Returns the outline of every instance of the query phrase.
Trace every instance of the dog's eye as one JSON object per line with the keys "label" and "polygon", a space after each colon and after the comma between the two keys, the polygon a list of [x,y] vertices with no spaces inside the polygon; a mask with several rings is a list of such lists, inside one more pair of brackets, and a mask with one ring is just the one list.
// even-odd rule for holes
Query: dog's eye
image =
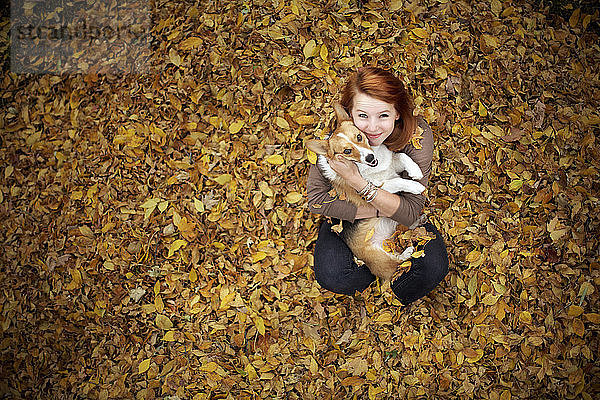
{"label": "dog's eye", "polygon": [[352,150],[350,149],[345,149],[344,152],[344,154],[351,154]]}
{"label": "dog's eye", "polygon": [[360,142],[362,141],[362,135],[358,134],[360,135],[357,135],[357,141]]}

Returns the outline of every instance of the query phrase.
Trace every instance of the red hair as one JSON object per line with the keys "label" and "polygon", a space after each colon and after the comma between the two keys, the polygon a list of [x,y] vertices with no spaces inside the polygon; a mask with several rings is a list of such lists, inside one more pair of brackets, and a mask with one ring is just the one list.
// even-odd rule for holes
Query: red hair
{"label": "red hair", "polygon": [[416,128],[417,122],[413,114],[414,107],[412,99],[408,94],[401,80],[390,72],[376,67],[364,67],[357,70],[357,72],[351,76],[342,92],[341,105],[350,113],[353,106],[354,98],[357,93],[362,93],[393,105],[400,117],[395,123],[394,130],[384,142],[389,149],[393,151],[398,151],[404,148],[411,139]]}

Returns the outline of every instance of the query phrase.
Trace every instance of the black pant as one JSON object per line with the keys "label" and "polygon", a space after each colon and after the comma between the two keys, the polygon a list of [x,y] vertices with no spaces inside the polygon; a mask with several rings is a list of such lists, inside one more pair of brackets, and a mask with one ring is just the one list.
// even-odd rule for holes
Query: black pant
{"label": "black pant", "polygon": [[[331,231],[331,225],[326,219],[321,225],[315,246],[314,263],[315,276],[318,283],[324,288],[336,293],[352,295],[357,291],[361,292],[369,286],[376,278],[365,265],[358,266],[354,261],[352,252],[346,244],[336,233]],[[449,263],[445,244],[441,235],[434,225],[428,222],[424,226],[428,232],[434,233],[436,237],[426,244],[424,257],[411,259],[412,263],[411,269],[391,283],[392,290],[404,305],[408,304],[426,295],[438,285],[448,273],[448,267]]]}

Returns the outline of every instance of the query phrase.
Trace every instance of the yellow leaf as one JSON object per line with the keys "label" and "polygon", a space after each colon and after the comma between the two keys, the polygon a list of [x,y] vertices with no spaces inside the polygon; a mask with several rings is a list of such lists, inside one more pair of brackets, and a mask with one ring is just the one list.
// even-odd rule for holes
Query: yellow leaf
{"label": "yellow leaf", "polygon": [[509,390],[504,390],[501,394],[500,396],[500,400],[511,400],[511,392]]}
{"label": "yellow leaf", "polygon": [[221,302],[219,308],[220,310],[224,310],[230,308],[230,304],[234,299],[236,295],[236,291],[232,291],[228,293],[221,299]]}
{"label": "yellow leaf", "polygon": [[390,5],[390,10],[392,11],[396,11],[402,8],[404,1],[405,0],[391,0]]}
{"label": "yellow leaf", "polygon": [[199,370],[205,372],[215,372],[218,368],[218,364],[212,361],[200,367],[199,366]]}
{"label": "yellow leaf", "polygon": [[504,130],[501,128],[495,125],[486,125],[486,128],[492,133],[496,136],[500,136],[498,137],[504,136]]}
{"label": "yellow leaf", "polygon": [[149,209],[153,209],[157,206],[160,201],[160,199],[158,198],[153,198],[146,200],[141,206],[141,208]]}
{"label": "yellow leaf", "polygon": [[279,64],[284,67],[288,67],[294,63],[294,58],[288,54],[280,59]]}
{"label": "yellow leaf", "polygon": [[288,203],[293,204],[294,204],[300,201],[303,197],[304,196],[300,193],[296,192],[289,192],[285,197],[285,199]]}
{"label": "yellow leaf", "polygon": [[502,11],[502,3],[498,0],[492,0],[491,5],[491,9],[493,13],[497,16],[499,16]]}
{"label": "yellow leaf", "polygon": [[[470,356],[469,358],[469,356],[466,358],[468,362],[473,363],[477,362],[478,361],[482,358],[484,353],[482,349],[478,349],[473,352],[475,353]],[[467,355],[466,352],[465,355]]]}
{"label": "yellow leaf", "polygon": [[591,21],[592,15],[588,14],[586,14],[583,19],[582,23],[583,25],[583,29],[585,30],[588,26]]}
{"label": "yellow leaf", "polygon": [[236,121],[229,126],[229,132],[232,134],[236,134],[242,129],[245,124],[245,122],[243,121]]}
{"label": "yellow leaf", "polygon": [[164,309],[164,303],[161,296],[156,294],[154,302],[155,308],[158,313],[161,313]]}
{"label": "yellow leaf", "polygon": [[269,186],[267,182],[263,181],[261,181],[258,186],[259,186],[260,191],[265,195],[269,197],[273,197],[274,196],[274,192],[273,191]]}
{"label": "yellow leaf", "polygon": [[165,201],[161,201],[158,205],[158,208],[161,213],[165,211],[168,206],[169,202],[167,200],[163,200]]}
{"label": "yellow leaf", "polygon": [[199,200],[195,198],[194,199],[194,207],[196,210],[196,211],[201,213],[205,211],[204,204]]}
{"label": "yellow leaf", "polygon": [[139,364],[138,369],[138,374],[142,374],[146,372],[149,368],[151,360],[152,359],[145,359]]}
{"label": "yellow leaf", "polygon": [[248,363],[245,368],[245,372],[247,373],[249,381],[250,380],[254,380],[258,378],[257,372],[256,371],[252,364]]}
{"label": "yellow leaf", "polygon": [[435,74],[437,78],[444,80],[447,78],[447,71],[443,66],[439,66],[435,68]]}
{"label": "yellow leaf", "polygon": [[311,39],[305,43],[303,50],[303,54],[307,59],[314,56],[315,55],[316,43],[314,39]]}
{"label": "yellow leaf", "polygon": [[166,332],[162,340],[165,341],[171,342],[175,340],[174,337],[174,331],[170,330]]}
{"label": "yellow leaf", "polygon": [[563,236],[568,232],[569,228],[564,228],[560,229],[554,230],[550,232],[550,236],[552,240],[552,241],[556,242]]}
{"label": "yellow leaf", "polygon": [[222,185],[224,185],[230,182],[233,178],[234,177],[230,174],[222,174],[213,180],[216,182]]}
{"label": "yellow leaf", "polygon": [[392,321],[392,313],[389,311],[383,311],[375,318],[375,322],[382,324],[384,324],[388,323]]}
{"label": "yellow leaf", "polygon": [[341,381],[341,385],[344,386],[350,386],[355,387],[363,385],[365,382],[364,378],[362,378],[358,376],[349,376]]}
{"label": "yellow leaf", "polygon": [[266,258],[267,254],[265,252],[259,251],[258,251],[251,256],[252,262],[255,263],[262,260]]}
{"label": "yellow leaf", "polygon": [[487,110],[483,104],[482,105],[481,101],[478,101],[478,112],[480,116],[487,116]]}
{"label": "yellow leaf", "polygon": [[600,314],[596,313],[588,313],[584,314],[584,316],[587,320],[588,321],[595,324],[599,324],[600,322]]}
{"label": "yellow leaf", "polygon": [[317,374],[319,370],[318,365],[314,357],[310,356],[310,361],[309,370],[311,373],[311,374],[315,375]]}
{"label": "yellow leaf", "polygon": [[428,34],[427,30],[420,28],[414,28],[411,32],[416,36],[423,39],[427,39],[429,36],[429,32]]}
{"label": "yellow leaf", "polygon": [[222,122],[221,118],[220,118],[216,116],[211,116],[209,119],[209,124],[218,129],[221,127]]}
{"label": "yellow leaf", "polygon": [[259,316],[257,316],[254,320],[256,328],[261,335],[264,335],[265,333],[266,332],[263,318]]}
{"label": "yellow leaf", "polygon": [[81,272],[77,269],[71,269],[70,272],[72,279],[72,280],[66,287],[67,290],[71,290],[78,289],[82,284],[82,277]]}
{"label": "yellow leaf", "polygon": [[425,251],[423,250],[419,250],[412,253],[411,258],[420,258],[424,256],[425,255]]}
{"label": "yellow leaf", "polygon": [[323,61],[327,62],[328,60],[328,50],[325,44],[322,44],[320,50],[320,56]]}
{"label": "yellow leaf", "polygon": [[94,234],[92,230],[88,226],[84,225],[79,227],[79,230],[81,234],[87,237],[92,238],[94,237]]}
{"label": "yellow leaf", "polygon": [[310,125],[315,123],[315,117],[307,115],[302,115],[294,118],[294,121],[300,125]]}
{"label": "yellow leaf", "polygon": [[160,314],[158,314],[155,319],[155,322],[156,326],[164,330],[169,330],[173,328],[173,324],[171,320],[167,316]]}
{"label": "yellow leaf", "polygon": [[317,154],[312,151],[308,149],[306,150],[307,154],[307,157],[308,161],[312,164],[316,164],[317,160]]}
{"label": "yellow leaf", "polygon": [[40,140],[41,136],[41,132],[39,131],[37,131],[30,135],[26,140],[26,144],[30,146],[31,146]]}
{"label": "yellow leaf", "polygon": [[571,305],[568,309],[568,315],[571,317],[577,317],[581,315],[584,311],[582,307],[575,305]]}
{"label": "yellow leaf", "polygon": [[572,14],[569,20],[569,25],[572,27],[570,28],[575,28],[577,25],[579,21],[581,10],[582,9],[578,8]]}
{"label": "yellow leaf", "polygon": [[189,273],[189,279],[191,283],[196,282],[198,278],[196,270],[193,268],[192,268]]}
{"label": "yellow leaf", "polygon": [[186,246],[187,244],[187,242],[185,240],[179,239],[177,240],[176,240],[171,244],[169,248],[168,257],[170,257],[178,250],[182,247]]}
{"label": "yellow leaf", "polygon": [[4,172],[5,178],[6,179],[10,177],[14,171],[14,166],[10,165],[8,166],[7,166]]}
{"label": "yellow leaf", "polygon": [[477,289],[478,284],[477,277],[475,274],[474,276],[472,276],[467,285],[467,289],[470,295],[473,296],[475,293]]}
{"label": "yellow leaf", "polygon": [[496,304],[500,296],[498,295],[487,294],[483,299],[482,301],[484,305],[490,306]]}
{"label": "yellow leaf", "polygon": [[278,116],[275,119],[275,121],[276,125],[285,130],[290,130],[290,128],[289,124],[286,119]]}
{"label": "yellow leaf", "polygon": [[284,163],[284,160],[282,156],[278,154],[274,154],[266,158],[266,161],[271,164],[276,165],[280,165]]}
{"label": "yellow leaf", "polygon": [[470,263],[473,263],[478,260],[481,256],[481,252],[477,250],[473,250],[468,254],[467,255],[465,260]]}
{"label": "yellow leaf", "polygon": [[483,34],[480,39],[482,39],[485,44],[486,47],[487,45],[487,48],[493,49],[499,46],[499,43],[497,38],[493,36],[485,34]]}
{"label": "yellow leaf", "polygon": [[179,55],[175,49],[171,48],[169,52],[169,59],[174,65],[179,66],[181,65],[181,59]]}
{"label": "yellow leaf", "polygon": [[465,192],[471,193],[475,193],[480,191],[480,187],[478,185],[472,184],[466,184],[463,188],[462,190]]}
{"label": "yellow leaf", "polygon": [[593,294],[595,290],[594,286],[589,282],[584,282],[580,287],[578,294],[578,297],[584,297],[584,296]]}
{"label": "yellow leaf", "polygon": [[509,189],[513,191],[517,191],[518,190],[523,186],[524,182],[522,179],[514,179],[516,180],[512,180],[509,185]]}
{"label": "yellow leaf", "polygon": [[300,11],[297,5],[294,1],[291,6],[291,10],[294,15],[298,16],[300,15]]}
{"label": "yellow leaf", "polygon": [[179,48],[182,50],[189,50],[193,48],[200,47],[198,46],[202,45],[203,41],[200,37],[189,37],[183,41],[179,44]]}
{"label": "yellow leaf", "polygon": [[524,323],[526,324],[530,324],[532,322],[532,318],[531,314],[527,311],[522,311],[519,315],[519,320]]}

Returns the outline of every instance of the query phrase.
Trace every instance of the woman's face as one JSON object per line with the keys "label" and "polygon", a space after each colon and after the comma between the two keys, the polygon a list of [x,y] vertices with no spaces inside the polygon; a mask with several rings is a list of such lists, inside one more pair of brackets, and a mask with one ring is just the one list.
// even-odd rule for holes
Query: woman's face
{"label": "woman's face", "polygon": [[392,104],[377,99],[360,92],[354,96],[353,106],[351,110],[351,116],[356,127],[366,135],[371,146],[377,146],[382,144],[393,131],[395,123],[395,121],[399,119],[399,115]]}

